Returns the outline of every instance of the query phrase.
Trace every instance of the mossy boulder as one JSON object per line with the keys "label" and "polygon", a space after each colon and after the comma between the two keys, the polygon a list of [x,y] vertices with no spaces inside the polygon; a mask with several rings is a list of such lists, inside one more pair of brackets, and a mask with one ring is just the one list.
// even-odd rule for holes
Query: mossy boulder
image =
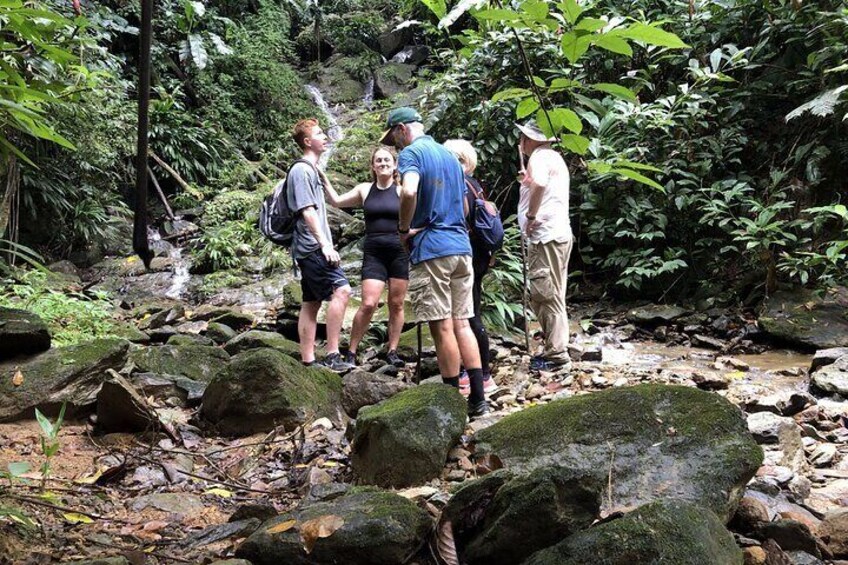
{"label": "mossy boulder", "polygon": [[[405,563],[421,548],[433,525],[429,514],[411,501],[392,493],[369,488],[354,488],[344,495],[331,501],[311,504],[267,521],[238,548],[235,556],[247,559],[255,565],[313,565],[320,564],[373,565],[397,565]],[[317,539],[310,553],[305,552],[301,528],[309,521],[329,516],[339,517],[343,523],[330,536]],[[294,519],[294,527],[278,533],[268,532]]]}
{"label": "mossy boulder", "polygon": [[278,425],[290,430],[314,418],[327,417],[336,422],[341,422],[344,418],[341,406],[342,381],[339,376],[323,368],[307,367],[282,352],[269,348],[262,348],[244,352],[232,358],[227,368],[212,380],[204,393],[201,408],[201,417],[224,435],[248,435],[253,433],[270,431]]}
{"label": "mossy boulder", "polygon": [[389,487],[404,487],[419,484],[438,476],[444,466],[448,451],[457,443],[464,429],[466,418],[467,404],[456,388],[441,384],[425,384],[402,392],[376,405],[359,409],[351,451],[351,461],[354,472],[365,483]]}
{"label": "mossy boulder", "polygon": [[345,70],[345,57],[334,57],[325,64],[319,77],[318,86],[328,101],[334,104],[361,102],[365,93],[365,85]]}
{"label": "mossy boulder", "polygon": [[259,348],[272,348],[298,359],[300,358],[299,345],[295,342],[290,340],[275,332],[256,330],[251,330],[235,337],[225,344],[224,349],[231,355],[236,355],[247,350]]}
{"label": "mossy boulder", "polygon": [[805,348],[814,349],[821,349],[839,347],[848,347],[848,288],[836,287],[829,290],[823,297],[810,290],[800,288],[787,291],[779,291],[769,297],[765,310],[758,320],[761,328],[775,339]]}
{"label": "mossy boulder", "polygon": [[605,497],[606,510],[636,507],[659,498],[673,497],[692,501],[712,510],[725,522],[732,516],[746,484],[763,462],[763,453],[749,432],[742,412],[723,397],[690,387],[662,385],[638,385],[574,397],[531,408],[509,416],[478,433],[475,438],[477,456],[496,454],[507,469],[526,474],[540,467],[556,465],[587,473],[603,481],[611,481],[612,489]]}
{"label": "mossy boulder", "polygon": [[223,323],[217,322],[209,322],[206,331],[205,335],[212,340],[215,344],[222,345],[226,343],[237,335],[237,332],[229,326]]}
{"label": "mossy boulder", "polygon": [[29,355],[48,350],[51,344],[51,337],[46,324],[35,314],[25,310],[0,307],[0,360],[9,359],[21,355]]}
{"label": "mossy boulder", "polygon": [[210,338],[195,334],[176,334],[169,337],[166,343],[169,345],[178,346],[191,345],[214,346],[214,342]]}
{"label": "mossy boulder", "polygon": [[634,565],[659,565],[663,564],[684,565],[743,565],[743,556],[732,535],[714,513],[702,507],[681,500],[666,499],[648,504],[622,517],[570,536],[555,546],[538,552],[523,563],[527,565]]}
{"label": "mossy boulder", "polygon": [[416,67],[410,64],[395,62],[389,62],[375,70],[375,86],[381,97],[389,99],[399,94],[407,92],[414,86],[413,73]]}
{"label": "mossy boulder", "polygon": [[214,346],[190,345],[163,345],[159,346],[138,348],[130,352],[129,358],[139,372],[145,372],[184,376],[193,380],[208,383],[223,370],[230,357],[228,353],[222,349]]}
{"label": "mossy boulder", "polygon": [[551,466],[537,469],[528,475],[515,477],[507,470],[497,471],[462,487],[452,498],[443,514],[452,524],[463,562],[470,564],[508,565],[521,562],[536,551],[551,546],[566,537],[590,526],[599,514],[604,484],[588,473],[576,473],[569,469]]}
{"label": "mossy boulder", "polygon": [[[9,361],[0,364],[0,421],[9,421],[34,417],[35,407],[47,415],[56,415],[63,402],[67,403],[67,416],[71,417],[91,408],[106,376],[106,369],[120,369],[126,361],[129,342],[118,339],[99,339],[77,345],[55,348],[40,354],[22,363]],[[20,378],[14,378],[20,370]]]}
{"label": "mossy boulder", "polygon": [[407,382],[382,374],[370,373],[361,369],[357,369],[343,376],[343,396],[342,401],[344,409],[349,416],[356,418],[360,409],[366,406],[374,405],[395,395],[413,386]]}
{"label": "mossy boulder", "polygon": [[222,307],[210,304],[204,304],[190,314],[190,319],[194,321],[210,321],[225,324],[234,329],[242,329],[253,325],[256,321],[254,316],[248,312],[244,312],[240,310]]}

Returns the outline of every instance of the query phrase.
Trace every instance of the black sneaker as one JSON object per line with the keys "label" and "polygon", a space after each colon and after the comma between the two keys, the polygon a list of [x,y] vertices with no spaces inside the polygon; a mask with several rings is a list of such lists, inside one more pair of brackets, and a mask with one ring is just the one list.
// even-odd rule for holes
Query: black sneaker
{"label": "black sneaker", "polygon": [[355,353],[348,351],[343,354],[343,361],[355,367],[358,365],[356,355]]}
{"label": "black sneaker", "polygon": [[403,368],[406,364],[404,360],[400,358],[396,350],[392,350],[387,353],[386,359],[388,363],[394,366],[399,368]]}
{"label": "black sneaker", "polygon": [[473,404],[469,402],[468,407],[468,417],[473,418],[483,416],[490,412],[490,408],[487,401],[483,400],[477,403]]}
{"label": "black sneaker", "polygon": [[321,363],[325,367],[335,372],[342,372],[349,371],[355,367],[344,359],[343,359],[340,353],[336,352],[327,355]]}

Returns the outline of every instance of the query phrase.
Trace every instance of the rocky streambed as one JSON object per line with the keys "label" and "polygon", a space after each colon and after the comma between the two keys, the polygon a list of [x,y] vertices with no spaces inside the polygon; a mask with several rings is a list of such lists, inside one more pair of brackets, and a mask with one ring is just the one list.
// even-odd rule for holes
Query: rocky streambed
{"label": "rocky streambed", "polygon": [[[281,324],[235,307],[198,306],[172,301],[137,306],[123,315],[135,332],[131,339],[109,339],[50,349],[49,332],[37,318],[22,311],[0,310],[0,343],[7,344],[0,367],[0,460],[10,475],[1,491],[0,563],[212,563],[366,563],[670,563],[836,563],[848,556],[848,470],[845,389],[848,349],[828,348],[805,354],[764,345],[758,321],[745,313],[650,306],[630,309],[576,305],[571,369],[558,373],[530,373],[518,336],[493,338],[497,390],[492,395],[493,415],[467,423],[462,397],[439,382],[431,340],[425,330],[420,384],[416,384],[415,331],[405,332],[401,349],[411,362],[401,369],[384,365],[372,348],[359,369],[343,376],[299,365],[296,345],[278,331]],[[64,402],[67,420],[58,431],[59,450],[44,469],[40,425],[32,419],[36,408],[53,419]]]}

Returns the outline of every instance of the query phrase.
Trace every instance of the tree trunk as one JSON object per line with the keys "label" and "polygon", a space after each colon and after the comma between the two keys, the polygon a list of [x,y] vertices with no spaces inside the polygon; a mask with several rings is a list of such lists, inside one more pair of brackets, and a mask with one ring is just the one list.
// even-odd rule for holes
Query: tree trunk
{"label": "tree trunk", "polygon": [[9,225],[12,213],[12,204],[19,187],[18,171],[16,159],[13,155],[10,155],[7,160],[5,171],[6,184],[2,201],[0,204],[0,239],[4,238],[7,228]]}

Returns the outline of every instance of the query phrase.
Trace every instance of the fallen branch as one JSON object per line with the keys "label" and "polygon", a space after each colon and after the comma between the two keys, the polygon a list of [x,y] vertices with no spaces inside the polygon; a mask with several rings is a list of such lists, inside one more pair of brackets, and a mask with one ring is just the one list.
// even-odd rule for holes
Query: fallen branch
{"label": "fallen branch", "polygon": [[[183,563],[195,563],[195,561],[188,560],[153,550],[144,551],[145,554],[162,558],[171,561]],[[119,545],[97,540],[89,536],[89,540],[100,546],[116,549],[126,552],[132,551],[136,551],[136,548]]]}
{"label": "fallen branch", "polygon": [[39,506],[46,507],[64,512],[75,513],[96,520],[109,521],[126,524],[130,524],[130,522],[122,519],[103,516],[76,509],[54,504],[43,500],[31,498],[30,497],[8,493],[3,496],[22,502],[28,503]]}
{"label": "fallen branch", "polygon": [[167,216],[170,220],[174,220],[175,218],[174,214],[151,168],[148,165],[148,174],[156,190],[159,197],[165,208]]}
{"label": "fallen branch", "polygon": [[[265,490],[253,489],[233,482],[220,480],[214,478],[190,472],[177,468],[176,467],[175,471],[184,475],[195,478],[207,481],[214,484],[218,484],[237,490],[260,493],[267,495],[283,493],[287,491],[282,489],[274,490]],[[154,461],[138,454],[130,454],[133,456],[144,461],[149,464],[162,466],[160,462]]]}
{"label": "fallen branch", "polygon": [[161,168],[171,175],[174,179],[186,192],[193,193],[198,192],[190,186],[179,174],[179,173],[161,159],[156,153],[148,149],[148,153]]}

